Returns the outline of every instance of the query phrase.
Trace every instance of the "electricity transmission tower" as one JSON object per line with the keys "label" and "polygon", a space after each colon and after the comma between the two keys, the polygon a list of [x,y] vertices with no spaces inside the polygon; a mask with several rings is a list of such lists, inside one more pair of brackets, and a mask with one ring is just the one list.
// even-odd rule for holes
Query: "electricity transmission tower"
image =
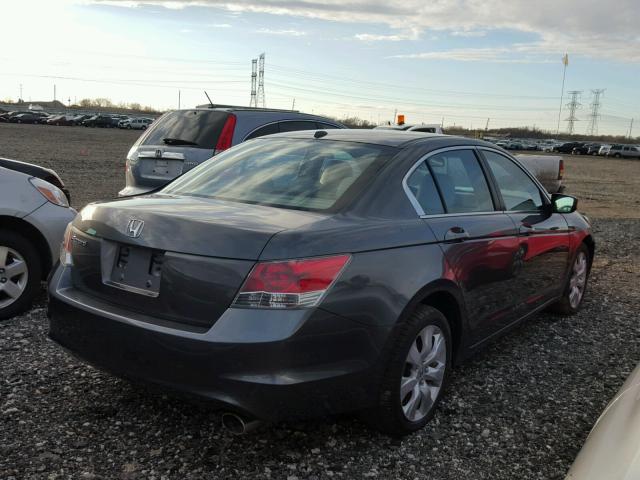
{"label": "electricity transmission tower", "polygon": [[256,89],[257,81],[257,59],[252,59],[252,63],[251,86],[251,90],[250,107],[257,107]]}
{"label": "electricity transmission tower", "polygon": [[565,119],[568,123],[568,127],[567,129],[569,134],[574,134],[574,126],[576,121],[579,121],[576,116],[576,111],[581,107],[581,103],[579,101],[579,97],[582,92],[580,91],[570,91],[566,93],[568,93],[571,99],[567,105],[567,107],[569,110],[569,116]]}
{"label": "electricity transmission tower", "polygon": [[599,111],[601,107],[601,103],[600,99],[603,94],[605,90],[603,89],[595,89],[591,90],[593,97],[591,105],[591,112],[589,116],[590,120],[587,129],[587,135],[598,135],[598,121],[600,116]]}
{"label": "electricity transmission tower", "polygon": [[266,104],[264,88],[264,77],[265,57],[265,53],[261,53],[259,57],[258,72],[258,78],[257,101],[257,106],[264,108],[266,108]]}

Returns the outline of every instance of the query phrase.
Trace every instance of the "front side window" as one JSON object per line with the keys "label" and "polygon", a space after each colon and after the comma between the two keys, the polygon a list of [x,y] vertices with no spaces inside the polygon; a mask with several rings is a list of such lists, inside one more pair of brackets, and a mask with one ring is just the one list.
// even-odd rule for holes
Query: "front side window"
{"label": "front side window", "polygon": [[544,205],[540,191],[537,186],[531,179],[518,165],[508,158],[502,155],[485,150],[484,155],[496,181],[505,205],[506,210],[511,211],[541,211]]}
{"label": "front side window", "polygon": [[260,204],[294,209],[324,211],[331,210],[340,200],[350,198],[358,194],[370,178],[397,152],[396,148],[351,142],[281,138],[264,138],[241,144],[186,173],[163,189],[161,193],[212,198],[252,204]]}
{"label": "front side window", "polygon": [[427,161],[436,182],[446,209],[446,213],[464,213],[493,211],[494,207],[490,191],[484,174],[477,158],[472,150],[453,150],[430,156]]}
{"label": "front side window", "polygon": [[248,135],[245,140],[256,138],[267,135],[274,134],[279,132],[278,124],[275,122],[264,126],[257,129]]}

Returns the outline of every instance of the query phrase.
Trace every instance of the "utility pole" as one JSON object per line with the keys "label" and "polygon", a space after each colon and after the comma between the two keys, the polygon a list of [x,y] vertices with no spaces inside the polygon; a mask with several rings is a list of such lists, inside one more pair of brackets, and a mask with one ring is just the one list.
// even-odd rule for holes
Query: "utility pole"
{"label": "utility pole", "polygon": [[568,132],[570,135],[574,133],[575,122],[579,121],[576,116],[576,110],[581,107],[579,100],[579,96],[581,95],[582,91],[569,91],[568,93],[571,99],[567,106],[569,110],[569,116],[566,120],[568,123]]}
{"label": "utility pole", "polygon": [[251,87],[250,107],[257,107],[257,100],[256,96],[257,86],[257,65],[258,59],[252,59]]}
{"label": "utility pole", "polygon": [[600,99],[603,94],[605,90],[603,89],[594,89],[596,90],[591,90],[593,97],[591,105],[591,110],[589,123],[587,129],[587,135],[598,135],[598,121],[600,116],[599,111],[601,107]]}
{"label": "utility pole", "polygon": [[22,101],[23,97],[23,84],[21,83],[19,84],[20,90],[19,102],[20,101]]}
{"label": "utility pole", "polygon": [[487,118],[487,120],[485,126],[485,132],[489,131],[488,130],[488,129],[490,118]]}
{"label": "utility pole", "polygon": [[181,90],[178,90],[178,109],[182,108],[181,107]]}
{"label": "utility pole", "polygon": [[54,83],[53,88],[53,99],[55,103],[56,100],[56,86]]}
{"label": "utility pole", "polygon": [[632,136],[632,132],[634,121],[634,120],[632,117],[630,124],[628,137],[630,140]]}
{"label": "utility pole", "polygon": [[294,110],[295,108],[295,98],[293,98],[291,110]]}
{"label": "utility pole", "polygon": [[569,62],[567,52],[563,57],[562,62],[564,66],[563,70],[563,74],[561,92],[560,104],[558,118],[557,129],[556,136],[559,132],[560,124],[563,101],[564,89],[566,74],[566,70]]}
{"label": "utility pole", "polygon": [[260,106],[262,108],[266,108],[266,103],[264,87],[264,81],[265,59],[265,53],[261,53],[259,57],[258,62],[258,78],[257,101],[257,106]]}

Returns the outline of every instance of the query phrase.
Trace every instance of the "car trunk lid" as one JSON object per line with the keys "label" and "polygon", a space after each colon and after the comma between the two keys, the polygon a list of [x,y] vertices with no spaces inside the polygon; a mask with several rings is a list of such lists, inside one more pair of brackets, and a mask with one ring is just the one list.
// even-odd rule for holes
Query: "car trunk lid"
{"label": "car trunk lid", "polygon": [[72,275],[74,286],[84,292],[117,305],[152,317],[198,328],[209,328],[231,303],[242,283],[272,236],[280,231],[301,226],[319,219],[319,214],[198,198],[154,195],[144,198],[133,198],[90,206],[84,209],[74,222],[73,261]]}

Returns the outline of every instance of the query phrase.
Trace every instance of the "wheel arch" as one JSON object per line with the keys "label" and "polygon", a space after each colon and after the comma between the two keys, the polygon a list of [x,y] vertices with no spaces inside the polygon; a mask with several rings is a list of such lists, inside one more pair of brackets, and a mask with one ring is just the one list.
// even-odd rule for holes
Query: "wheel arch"
{"label": "wheel arch", "polygon": [[22,235],[33,242],[36,248],[41,261],[42,269],[42,280],[46,279],[53,263],[48,243],[45,238],[39,230],[27,221],[16,217],[0,215],[0,230],[4,229],[13,231]]}
{"label": "wheel arch", "polygon": [[582,241],[587,247],[589,252],[589,269],[590,269],[593,262],[594,257],[595,253],[595,241],[592,236],[593,235],[588,234]]}
{"label": "wheel arch", "polygon": [[444,315],[450,325],[453,344],[453,358],[455,362],[464,357],[464,351],[465,339],[467,331],[466,312],[464,305],[462,293],[457,285],[453,281],[441,279],[433,282],[425,286],[417,292],[405,308],[402,314],[401,318],[405,318],[409,315],[420,305],[429,306],[438,310]]}

